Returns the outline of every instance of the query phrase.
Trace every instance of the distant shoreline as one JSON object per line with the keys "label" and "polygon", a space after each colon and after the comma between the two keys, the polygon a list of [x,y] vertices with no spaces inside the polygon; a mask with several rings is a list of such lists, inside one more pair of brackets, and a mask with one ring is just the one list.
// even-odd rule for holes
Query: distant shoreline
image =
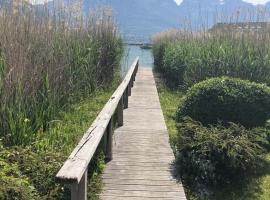
{"label": "distant shoreline", "polygon": [[138,46],[147,45],[152,45],[152,43],[145,43],[137,42],[139,43],[133,42],[125,42],[124,45]]}

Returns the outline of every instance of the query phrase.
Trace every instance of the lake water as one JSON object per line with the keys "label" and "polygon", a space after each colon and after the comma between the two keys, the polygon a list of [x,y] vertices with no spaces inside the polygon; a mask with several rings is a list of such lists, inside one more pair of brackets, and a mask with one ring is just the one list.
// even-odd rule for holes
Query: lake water
{"label": "lake water", "polygon": [[139,60],[141,68],[142,67],[147,67],[152,68],[153,66],[154,61],[153,60],[152,50],[141,49],[140,46],[134,45],[126,45],[125,48],[124,54],[121,65],[122,65],[122,71],[124,75],[128,70],[130,66],[133,62],[135,58],[139,56]]}

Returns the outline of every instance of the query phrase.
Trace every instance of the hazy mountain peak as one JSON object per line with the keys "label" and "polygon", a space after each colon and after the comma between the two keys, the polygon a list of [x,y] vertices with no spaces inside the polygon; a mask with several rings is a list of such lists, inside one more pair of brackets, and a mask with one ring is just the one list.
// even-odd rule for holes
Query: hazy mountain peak
{"label": "hazy mountain peak", "polygon": [[[241,21],[249,20],[254,21],[264,21],[268,19],[258,17],[257,10],[270,10],[270,3],[266,3],[266,0],[260,1],[267,4],[259,6],[263,9],[258,9],[258,6],[253,4],[255,0],[174,0],[84,0],[84,11],[87,12],[94,7],[99,7],[102,5],[110,6],[113,8],[117,22],[119,25],[120,29],[129,40],[146,40],[150,38],[153,33],[175,28],[187,28],[197,30],[201,27],[212,27],[214,23],[221,22],[228,22],[236,20]],[[12,0],[0,0],[0,6],[10,1]],[[71,0],[59,0],[68,2]]]}
{"label": "hazy mountain peak", "polygon": [[[149,39],[153,33],[175,28],[178,28],[186,26],[195,30],[201,27],[212,27],[214,23],[232,20],[236,20],[231,16],[237,16],[237,20],[245,20],[245,18],[254,20],[258,20],[256,12],[257,12],[257,6],[243,1],[244,0],[85,0],[85,11],[92,7],[103,4],[111,6],[114,10],[116,14],[116,18],[122,31],[128,39],[142,40]],[[266,4],[264,8],[270,8],[270,4]],[[245,0],[249,2],[253,0]],[[249,13],[244,13],[248,10]]]}

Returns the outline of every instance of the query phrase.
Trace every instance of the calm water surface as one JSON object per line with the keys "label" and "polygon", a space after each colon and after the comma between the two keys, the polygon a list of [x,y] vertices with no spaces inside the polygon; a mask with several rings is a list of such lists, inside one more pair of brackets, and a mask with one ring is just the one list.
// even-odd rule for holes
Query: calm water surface
{"label": "calm water surface", "polygon": [[128,70],[130,66],[133,62],[135,58],[139,56],[140,62],[140,67],[147,67],[152,68],[153,66],[153,59],[152,52],[151,48],[150,50],[141,49],[139,46],[133,45],[126,45],[124,55],[122,61],[122,71],[124,75]]}

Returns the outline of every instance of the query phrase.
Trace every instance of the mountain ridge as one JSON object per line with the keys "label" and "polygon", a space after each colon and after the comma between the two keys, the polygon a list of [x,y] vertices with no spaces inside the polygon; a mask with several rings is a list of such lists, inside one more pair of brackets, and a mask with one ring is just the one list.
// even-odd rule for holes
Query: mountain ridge
{"label": "mountain ridge", "polygon": [[[84,0],[84,12],[87,13],[92,9],[102,6],[109,6],[114,10],[115,17],[120,29],[127,41],[134,41],[141,42],[148,41],[154,33],[166,30],[178,28],[185,28],[197,31],[203,28],[211,28],[215,23],[219,22],[268,21],[270,17],[270,14],[259,16],[257,15],[263,10],[270,11],[270,1],[264,5],[257,5],[239,0],[185,0],[178,6],[174,0]],[[7,2],[7,0],[0,0],[0,7],[2,2]],[[68,4],[69,0],[59,0],[64,1]],[[48,3],[53,5],[53,2]]]}
{"label": "mountain ridge", "polygon": [[258,11],[263,9],[268,10],[270,9],[270,4],[269,2],[264,5],[254,5],[251,3],[245,2],[241,0],[223,0],[222,2],[219,0],[184,0],[179,6],[172,0],[114,0],[89,0],[84,5],[86,10],[97,6],[104,5],[111,6],[115,12],[116,18],[119,23],[120,28],[128,40],[148,40],[154,33],[175,28],[186,28],[194,30],[199,30],[202,28],[211,28],[215,23],[220,22],[252,21],[267,21],[270,16],[265,16],[257,17]]}

